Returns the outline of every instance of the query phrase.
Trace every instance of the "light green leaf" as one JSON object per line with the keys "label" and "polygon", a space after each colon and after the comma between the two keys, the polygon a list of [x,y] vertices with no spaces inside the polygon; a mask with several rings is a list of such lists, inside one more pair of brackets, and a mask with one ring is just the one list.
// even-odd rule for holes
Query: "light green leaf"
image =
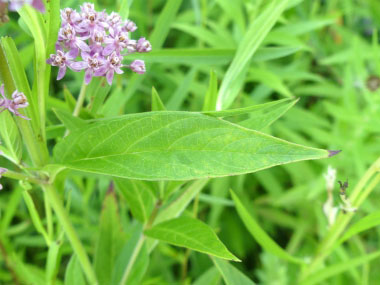
{"label": "light green leaf", "polygon": [[298,264],[305,264],[302,260],[291,255],[284,250],[274,241],[272,239],[261,227],[257,222],[250,214],[238,197],[232,190],[231,192],[232,197],[235,202],[236,207],[238,214],[248,230],[254,238],[258,244],[260,244],[266,251],[271,253],[285,260]]}
{"label": "light green leaf", "polygon": [[157,91],[153,86],[152,88],[152,111],[165,111],[166,109]]}
{"label": "light green leaf", "polygon": [[0,115],[0,134],[2,145],[0,145],[0,150],[2,150],[4,156],[16,164],[19,164],[22,156],[22,143],[20,134],[16,124],[11,116],[8,112],[2,112]]}
{"label": "light green leaf", "polygon": [[64,284],[67,285],[85,285],[87,284],[85,280],[84,275],[82,271],[80,263],[77,258],[76,255],[72,255],[70,259],[69,263],[66,269],[65,276],[65,280]]}
{"label": "light green leaf", "polygon": [[216,111],[203,112],[203,114],[215,117],[225,117],[236,116],[246,114],[250,114],[250,113],[263,111],[267,109],[271,109],[277,107],[282,104],[292,102],[293,104],[298,100],[286,99],[283,99],[275,101],[266,103],[247,107],[226,110]]}
{"label": "light green leaf", "polygon": [[339,263],[331,265],[320,270],[311,275],[305,280],[301,281],[303,285],[321,284],[321,282],[327,279],[342,273],[346,271],[361,265],[367,263],[376,258],[380,257],[380,251],[376,251],[376,252],[355,258],[351,258],[346,261]]}
{"label": "light green leaf", "polygon": [[235,284],[244,285],[252,285],[256,284],[252,281],[246,276],[227,261],[216,258],[212,258],[212,260],[222,275],[226,285],[237,285]]}
{"label": "light green leaf", "polygon": [[73,132],[55,146],[54,155],[57,163],[71,169],[125,178],[149,180],[187,180],[249,173],[281,164],[310,159],[315,159],[328,157],[328,151],[296,145],[219,119],[197,113],[181,112],[167,112],[161,111],[123,116],[109,119],[99,120],[85,127]]}
{"label": "light green leaf", "polygon": [[55,280],[56,280],[59,268],[61,256],[60,251],[61,243],[57,242],[52,242],[49,247],[48,254],[48,256],[46,266],[46,284],[54,284]]}
{"label": "light green leaf", "polygon": [[54,112],[58,118],[65,126],[68,130],[73,131],[80,129],[85,127],[86,123],[85,121],[77,117],[74,117],[71,113],[64,110],[54,109],[53,110]]}
{"label": "light green leaf", "polygon": [[211,228],[206,224],[196,219],[185,217],[181,217],[163,222],[154,226],[150,229],[145,231],[145,235],[163,242],[166,242],[170,244],[187,248],[221,258],[229,260],[239,261],[240,260],[230,253]]}
{"label": "light green leaf", "polygon": [[216,107],[217,96],[218,88],[218,81],[217,76],[213,70],[211,70],[210,73],[209,87],[204,100],[203,111],[215,111]]}
{"label": "light green leaf", "polygon": [[124,235],[121,229],[121,225],[119,217],[119,212],[115,192],[108,192],[105,198],[101,215],[99,225],[99,235],[96,246],[94,267],[98,280],[100,284],[111,284],[113,271],[116,259],[124,243]]}
{"label": "light green leaf", "polygon": [[136,219],[144,223],[148,220],[151,213],[154,207],[155,198],[152,192],[147,183],[143,181],[124,179],[115,179],[115,181],[117,188],[125,199],[125,200],[130,208],[133,215]]}
{"label": "light green leaf", "polygon": [[349,227],[342,237],[338,242],[338,243],[342,243],[350,238],[355,235],[362,232],[374,227],[380,225],[380,211],[376,211],[368,215],[361,219],[357,222]]}
{"label": "light green leaf", "polygon": [[319,29],[332,24],[336,22],[336,19],[317,19],[319,20],[300,21],[302,22],[294,23],[277,28],[272,32],[277,33],[277,32],[282,33],[294,35],[300,35],[311,32],[311,31]]}
{"label": "light green leaf", "polygon": [[256,52],[258,48],[283,12],[287,4],[287,0],[275,0],[270,3],[255,21],[253,21],[241,42],[237,50],[233,61],[228,69],[219,91],[217,106],[217,110],[227,109],[232,103],[238,94],[244,81],[237,79],[245,78],[246,70],[254,53]]}
{"label": "light green leaf", "polygon": [[102,106],[104,103],[106,97],[111,89],[111,87],[107,82],[104,76],[100,78],[94,78],[88,86],[86,92],[86,97],[90,97],[89,100],[91,102],[89,108],[92,114],[97,114],[99,110]]}
{"label": "light green leaf", "polygon": [[[171,65],[174,64],[201,65],[222,65],[230,63],[233,59],[236,49],[231,49],[209,48],[205,49],[197,48],[192,49],[188,48],[189,49],[162,49],[153,50],[148,53],[128,55],[128,60],[141,59],[149,63],[158,63]],[[286,46],[284,47],[265,47],[259,48],[252,58],[252,61],[257,62],[262,62],[284,57],[293,54],[303,48],[299,46]]]}
{"label": "light green leaf", "polygon": [[278,104],[273,104],[262,109],[259,109],[250,113],[250,118],[246,120],[239,122],[239,125],[252,129],[257,130],[261,130],[270,125],[277,120],[283,115],[298,102],[298,99],[294,100],[290,100],[284,99],[286,100],[279,100],[271,103],[276,103]]}

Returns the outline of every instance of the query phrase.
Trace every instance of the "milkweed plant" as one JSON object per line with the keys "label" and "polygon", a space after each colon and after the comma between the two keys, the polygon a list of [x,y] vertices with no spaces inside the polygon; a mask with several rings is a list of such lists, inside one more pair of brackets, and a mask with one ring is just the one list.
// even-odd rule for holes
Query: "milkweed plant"
{"label": "milkweed plant", "polygon": [[[166,284],[217,284],[222,278],[226,284],[254,284],[246,273],[245,258],[237,247],[225,242],[212,218],[206,219],[208,202],[216,208],[210,211],[214,216],[225,207],[234,207],[236,224],[242,222],[257,249],[293,266],[297,283],[312,284],[341,240],[350,221],[360,210],[361,205],[379,182],[379,160],[366,171],[356,187],[342,177],[338,188],[339,171],[330,166],[320,172],[320,178],[325,179],[327,200],[319,200],[319,212],[324,215],[326,227],[315,253],[295,252],[280,246],[260,225],[254,205],[247,200],[250,185],[243,191],[234,191],[238,184],[252,181],[250,172],[269,173],[265,169],[301,161],[325,159],[333,164],[340,151],[311,147],[307,140],[300,144],[275,137],[268,127],[297,103],[294,97],[259,103],[239,99],[244,91],[244,79],[255,58],[275,59],[290,54],[284,47],[265,46],[265,38],[274,27],[285,25],[277,20],[287,14],[287,0],[273,0],[262,6],[250,25],[240,20],[235,28],[241,35],[233,50],[229,44],[224,48],[205,47],[224,34],[205,33],[199,47],[195,50],[186,39],[179,43],[179,49],[163,49],[164,40],[172,26],[181,31],[191,32],[193,28],[182,23],[191,15],[185,13],[177,23],[176,16],[186,1],[174,0],[160,1],[158,17],[151,17],[143,13],[127,15],[133,1],[121,0],[101,8],[103,1],[80,3],[52,0],[0,0],[0,10],[2,35],[0,43],[0,183],[0,250],[0,284]],[[185,97],[161,97],[157,91],[178,83],[177,94],[186,94],[193,79],[178,77],[173,65],[192,65],[207,73],[217,56],[224,62],[208,77],[209,83],[203,81],[191,89],[195,97],[203,101],[202,105],[191,105],[191,111],[186,110]],[[173,266],[178,263],[180,270],[170,276],[160,275],[160,266]],[[27,260],[31,254],[32,240],[38,248],[37,258]],[[145,21],[143,17],[150,17],[151,29],[144,23],[142,30],[136,23]],[[17,234],[25,234],[26,247],[21,247]],[[217,198],[219,187],[227,188],[223,197]],[[193,29],[201,34],[206,25]],[[147,102],[151,102],[150,110],[143,112]],[[148,88],[153,90],[149,98],[145,95]],[[220,1],[224,10],[229,1]],[[138,5],[154,5],[149,0]],[[286,87],[273,87],[281,93]],[[236,177],[235,183],[223,185]],[[267,181],[278,178],[272,174]],[[173,258],[170,262],[159,260]]]}

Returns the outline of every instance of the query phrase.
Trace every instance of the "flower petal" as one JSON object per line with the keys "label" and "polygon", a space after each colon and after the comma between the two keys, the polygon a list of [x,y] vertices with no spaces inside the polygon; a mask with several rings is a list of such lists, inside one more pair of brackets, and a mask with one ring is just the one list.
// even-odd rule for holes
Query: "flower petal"
{"label": "flower petal", "polygon": [[66,72],[66,68],[67,70],[66,66],[63,66],[59,68],[58,77],[57,75],[57,80],[59,80],[63,78]]}

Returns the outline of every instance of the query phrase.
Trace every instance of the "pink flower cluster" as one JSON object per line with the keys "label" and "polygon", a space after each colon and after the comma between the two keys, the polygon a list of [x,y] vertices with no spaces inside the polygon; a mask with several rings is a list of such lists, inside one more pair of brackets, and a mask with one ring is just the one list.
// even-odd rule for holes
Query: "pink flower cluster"
{"label": "pink flower cluster", "polygon": [[[126,67],[137,73],[141,74],[145,73],[145,63],[141,60],[135,60],[129,66],[122,63],[124,56],[137,52],[141,53],[151,51],[152,47],[148,40],[141,38],[138,40],[134,40],[129,37],[129,32],[134,32],[137,28],[136,24],[129,20],[123,20],[119,14],[114,12],[108,15],[105,11],[97,12],[94,8],[94,4],[90,3],[84,3],[80,8],[80,13],[70,8],[61,9],[61,18],[62,22],[58,37],[58,41],[56,45],[56,54],[51,55],[47,62],[53,66],[58,66],[59,70],[57,80],[62,79],[66,72],[67,68],[77,72],[85,69],[85,83],[89,84],[94,76],[105,76],[108,82],[111,86],[115,72],[119,74],[123,73],[122,67]],[[79,61],[75,61],[79,57]]]}
{"label": "pink flower cluster", "polygon": [[7,109],[8,110],[15,115],[27,120],[31,120],[19,113],[18,109],[27,107],[29,104],[26,97],[23,93],[16,90],[14,91],[12,95],[12,99],[7,99],[9,98],[5,97],[4,90],[4,85],[3,83],[0,87],[0,93],[2,97],[1,99],[0,97],[0,113]]}
{"label": "pink flower cluster", "polygon": [[28,4],[35,8],[36,9],[42,12],[45,12],[45,8],[42,0],[0,0],[0,3],[9,3],[9,10],[14,11],[16,11],[22,7],[23,5]]}

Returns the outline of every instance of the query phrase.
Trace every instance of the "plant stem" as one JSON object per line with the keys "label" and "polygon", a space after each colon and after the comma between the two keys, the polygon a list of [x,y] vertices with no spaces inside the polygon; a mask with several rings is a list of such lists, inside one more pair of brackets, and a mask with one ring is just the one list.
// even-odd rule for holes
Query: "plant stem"
{"label": "plant stem", "polygon": [[73,116],[78,116],[83,105],[85,98],[87,88],[87,84],[83,81],[81,88],[80,93],[77,100],[75,108],[73,112]]}
{"label": "plant stem", "polygon": [[[320,244],[318,248],[317,253],[310,265],[306,269],[301,278],[301,280],[304,280],[319,267],[328,256],[333,249],[336,242],[345,229],[347,225],[350,221],[354,214],[352,211],[348,213],[340,213],[337,219],[333,225],[330,229],[327,235]],[[352,193],[350,197],[350,201],[352,201],[352,207],[358,208],[364,201],[373,190],[380,182],[380,173],[376,175],[369,183],[370,179],[379,169],[380,159],[378,159],[367,171],[357,185]],[[368,181],[369,182],[368,186],[365,187]]]}
{"label": "plant stem", "polygon": [[[128,279],[130,273],[136,260],[145,240],[145,236],[142,233],[135,248],[133,252],[130,260],[124,272],[120,285],[125,285]],[[153,225],[154,221],[158,214],[160,208],[162,204],[162,200],[158,200],[156,203],[155,207],[152,212],[149,219],[144,228],[143,231],[150,228]]]}
{"label": "plant stem", "polygon": [[124,272],[120,285],[125,285],[128,279],[130,273],[136,260],[141,249],[145,240],[145,236],[142,233],[135,248],[134,249],[133,253]]}
{"label": "plant stem", "polygon": [[73,226],[70,221],[69,217],[65,210],[63,205],[57,192],[53,185],[45,185],[43,187],[46,193],[50,203],[57,216],[60,223],[66,235],[70,242],[72,247],[80,262],[83,270],[88,280],[91,285],[98,284],[96,277],[86,252],[80,240],[77,235]]}

